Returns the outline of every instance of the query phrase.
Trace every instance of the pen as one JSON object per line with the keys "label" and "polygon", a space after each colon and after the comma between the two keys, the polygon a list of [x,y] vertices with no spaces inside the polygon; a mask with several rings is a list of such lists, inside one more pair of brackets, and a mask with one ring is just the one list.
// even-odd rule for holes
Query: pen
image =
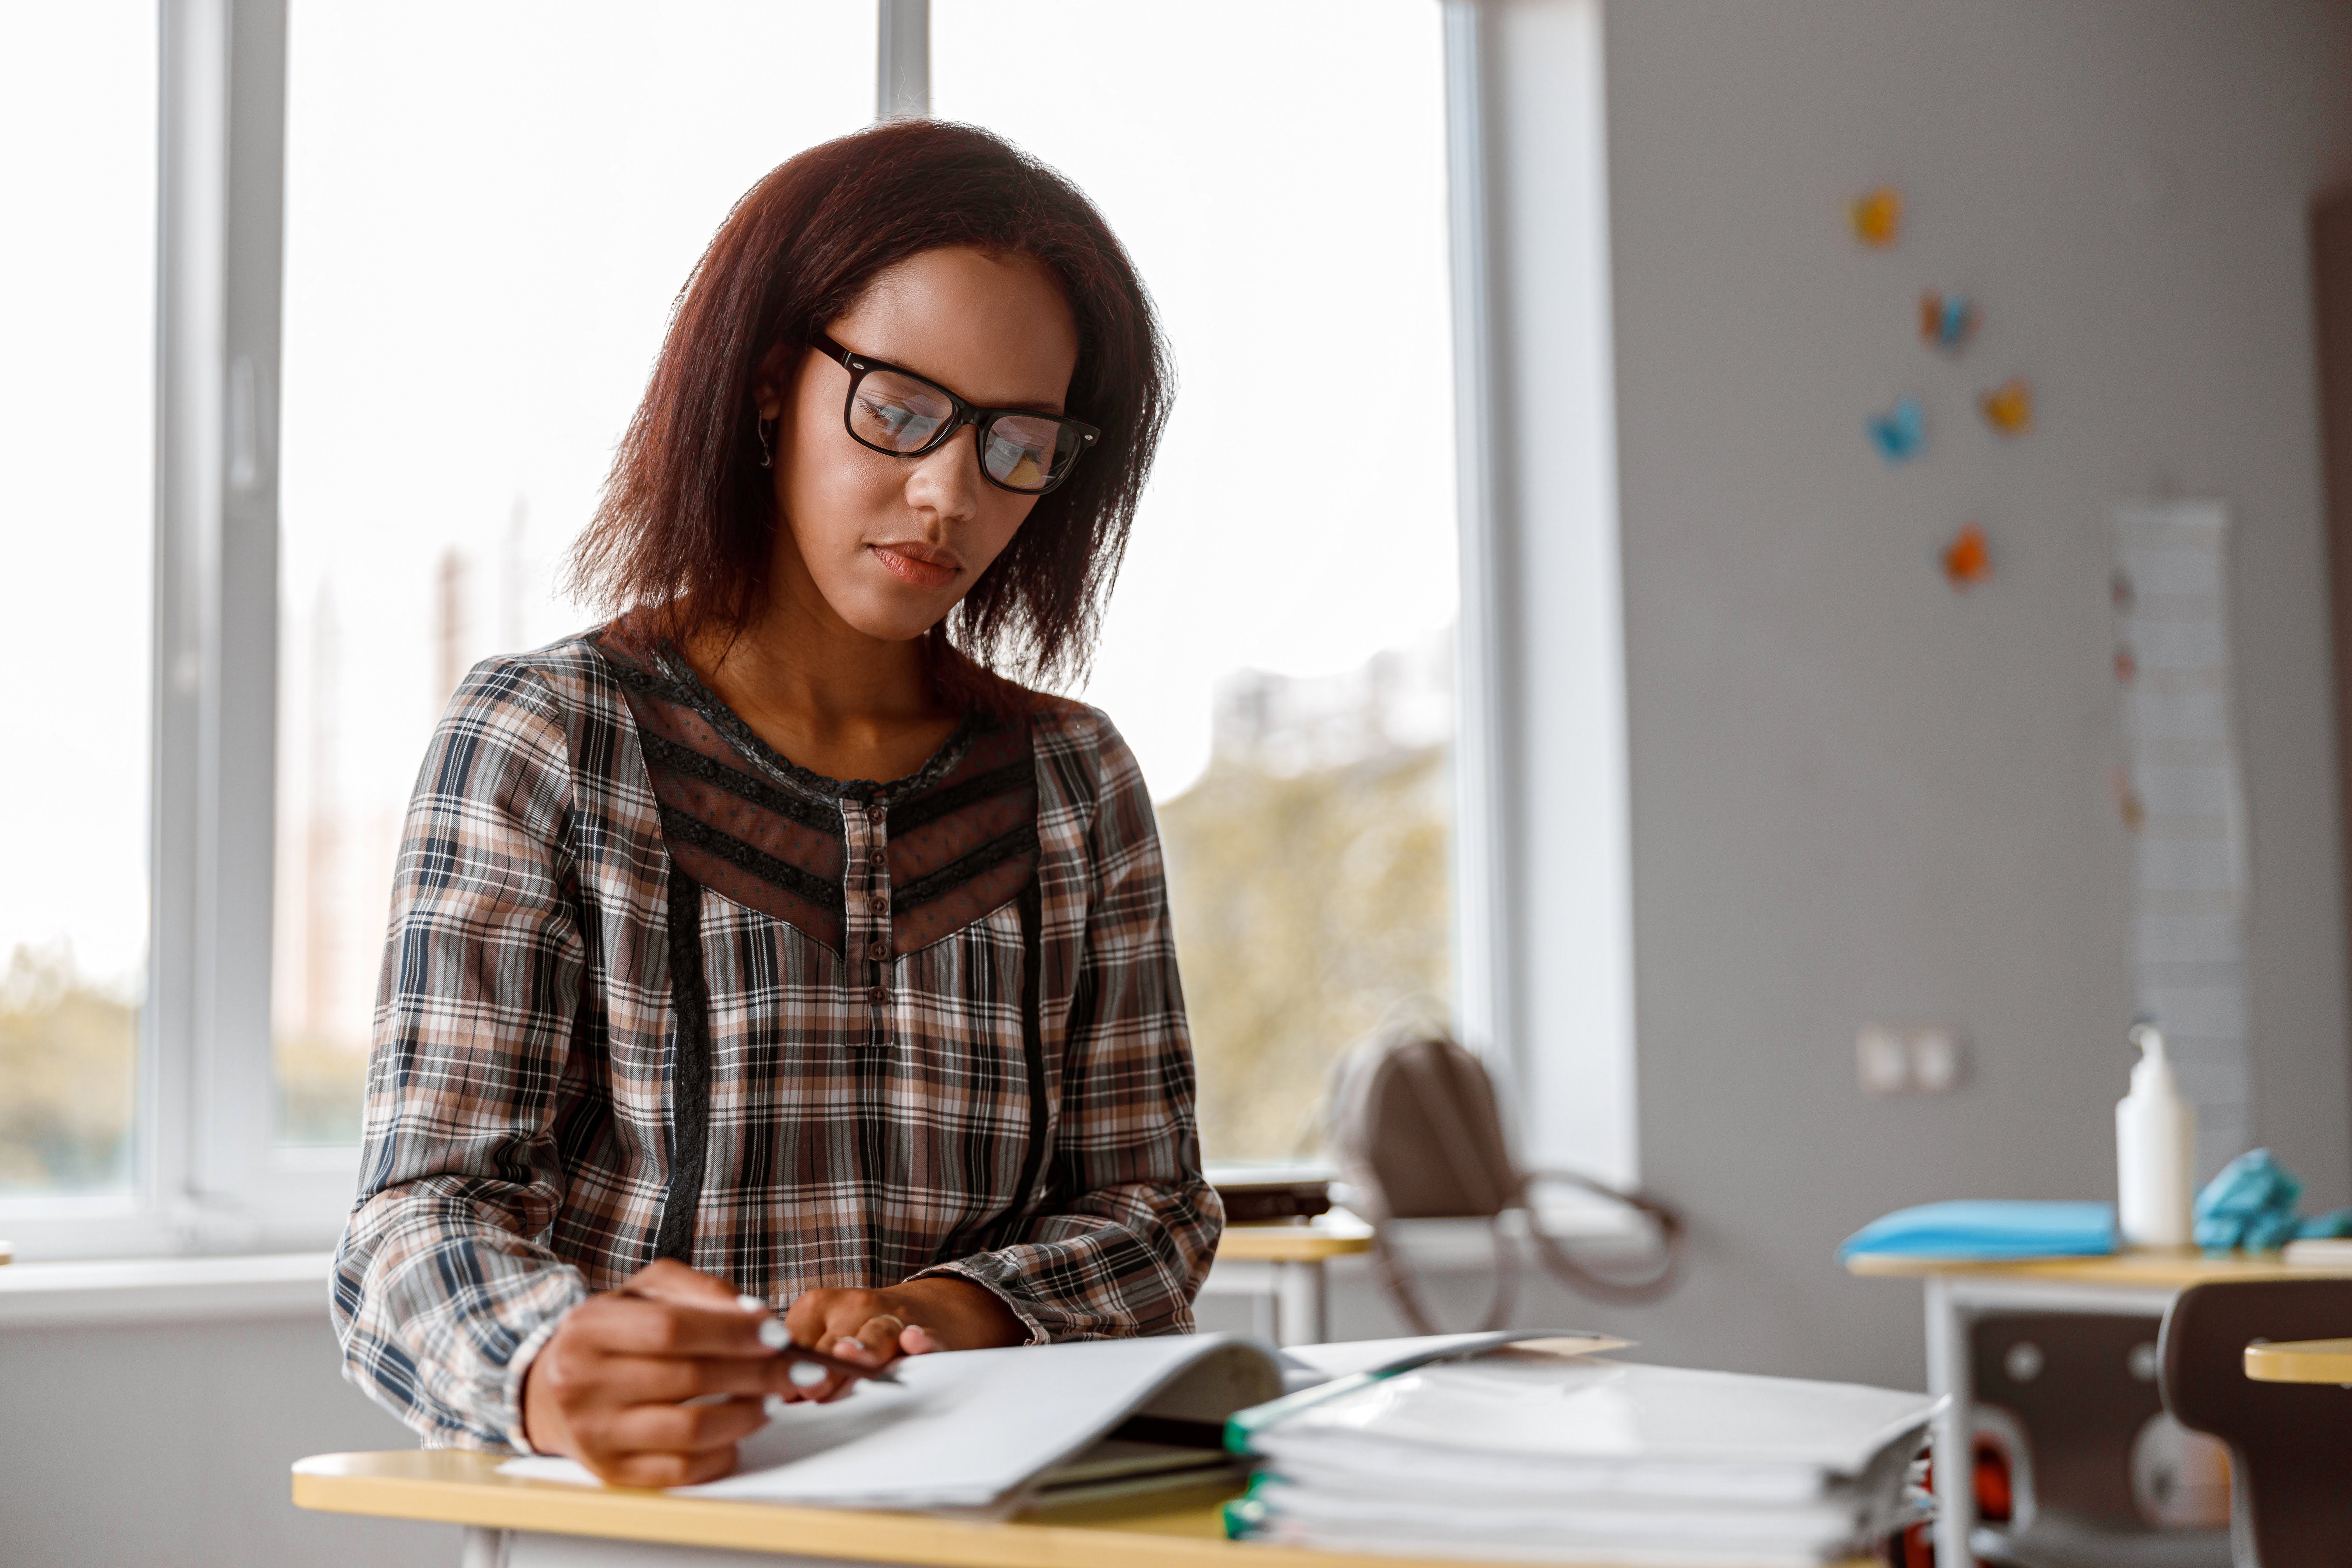
{"label": "pen", "polygon": [[[861,1380],[898,1385],[900,1381],[889,1368],[874,1368],[788,1342],[782,1318],[758,1298],[743,1294],[737,1300],[747,1310],[761,1310],[770,1314],[759,1331],[762,1342],[776,1350],[781,1357],[818,1368],[824,1372]],[[643,1300],[670,1300],[624,1286],[617,1293]],[[795,1375],[792,1378],[796,1385],[807,1386]]]}

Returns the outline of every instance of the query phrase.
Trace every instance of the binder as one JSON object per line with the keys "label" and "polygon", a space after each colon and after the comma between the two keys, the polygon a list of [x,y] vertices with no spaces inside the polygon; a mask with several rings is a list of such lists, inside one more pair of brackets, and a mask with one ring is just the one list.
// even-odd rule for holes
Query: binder
{"label": "binder", "polygon": [[1226,1510],[1231,1533],[1328,1548],[1532,1561],[1827,1563],[1851,1555],[1909,1519],[1919,1501],[1906,1481],[1938,1403],[1920,1394],[1861,1386],[1503,1352],[1326,1384],[1234,1415],[1227,1445],[1258,1461],[1250,1493]]}

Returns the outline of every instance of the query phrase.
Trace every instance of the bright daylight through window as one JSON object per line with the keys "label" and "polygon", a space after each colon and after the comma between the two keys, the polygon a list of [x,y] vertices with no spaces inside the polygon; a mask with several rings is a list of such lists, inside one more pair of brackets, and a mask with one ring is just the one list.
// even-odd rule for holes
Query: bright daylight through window
{"label": "bright daylight through window", "polygon": [[1158,806],[1200,1079],[1203,1150],[1215,1161],[1284,1159],[1310,1151],[1314,1110],[1329,1058],[1402,998],[1449,999],[1452,653],[1457,589],[1441,9],[1430,0],[1198,0],[1179,9],[1040,0],[933,0],[931,111],[993,128],[1068,174],[1103,208],[1153,292],[1176,354],[1180,392],[1087,691],[1134,745]]}
{"label": "bright daylight through window", "polygon": [[6,614],[0,616],[0,664],[12,672],[11,715],[16,743],[0,774],[0,812],[14,826],[0,882],[0,1197],[121,1191],[131,1184],[149,913],[149,802],[157,98],[157,10],[152,0],[12,7],[0,16],[0,197],[10,232],[0,266],[0,471],[8,475]]}
{"label": "bright daylight through window", "polygon": [[535,647],[584,626],[587,614],[553,595],[560,559],[587,518],[659,344],[671,301],[730,205],[776,161],[871,120],[875,80],[876,7],[834,0],[709,0],[688,6],[553,0],[361,5],[343,0],[294,0],[289,21],[277,879],[273,987],[280,1139],[299,1144],[354,1142],[400,821],[433,725],[467,668],[486,656]]}
{"label": "bright daylight through window", "polygon": [[[1308,1152],[1313,1107],[1330,1058],[1402,997],[1451,995],[1450,759],[1455,563],[1441,11],[1432,0],[1214,0],[1177,9],[1009,0],[935,0],[932,16],[932,112],[992,127],[1069,174],[1101,205],[1155,293],[1176,357],[1181,392],[1087,688],[1134,743],[1160,811],[1212,1159],[1280,1159]],[[877,8],[829,0],[369,5],[292,0],[287,82],[272,1038],[281,1145],[355,1142],[397,833],[433,722],[469,665],[583,629],[591,616],[554,590],[658,348],[670,304],[730,205],[778,160],[873,117]],[[119,835],[74,837],[37,880],[10,882],[6,1051],[57,1052],[68,996],[115,1053],[58,1124],[121,1127],[140,948],[142,724],[80,735],[87,768],[30,771],[8,787],[121,791]],[[103,493],[58,490],[36,509],[81,524],[35,542],[57,572],[118,574],[74,596],[75,626],[19,620],[6,637],[88,650],[82,685],[106,681],[106,712],[143,714],[145,558],[144,306],[80,310],[122,340],[103,374],[119,431],[79,414],[99,402],[40,393],[26,473],[66,473],[57,456],[107,443]],[[57,178],[123,213],[99,263],[28,278],[16,300],[100,289],[144,301],[154,68],[130,43],[102,57],[125,103],[73,155],[114,161]],[[115,1145],[6,1124],[0,1181],[111,1180]]]}

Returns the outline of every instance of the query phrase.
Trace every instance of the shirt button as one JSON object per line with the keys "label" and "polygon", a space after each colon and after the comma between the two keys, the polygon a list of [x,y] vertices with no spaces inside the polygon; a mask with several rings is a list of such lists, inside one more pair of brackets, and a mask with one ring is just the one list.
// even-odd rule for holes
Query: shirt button
{"label": "shirt button", "polygon": [[891,943],[886,940],[876,940],[869,943],[867,950],[867,957],[877,961],[887,960],[891,955]]}
{"label": "shirt button", "polygon": [[887,916],[888,910],[887,899],[877,897],[868,900],[869,910],[877,916]]}
{"label": "shirt button", "polygon": [[867,988],[866,998],[869,1003],[876,1005],[885,1005],[888,999],[888,992],[885,987],[877,985]]}
{"label": "shirt button", "polygon": [[867,858],[869,866],[878,868],[884,868],[887,864],[887,855],[884,849],[877,847],[870,851]]}

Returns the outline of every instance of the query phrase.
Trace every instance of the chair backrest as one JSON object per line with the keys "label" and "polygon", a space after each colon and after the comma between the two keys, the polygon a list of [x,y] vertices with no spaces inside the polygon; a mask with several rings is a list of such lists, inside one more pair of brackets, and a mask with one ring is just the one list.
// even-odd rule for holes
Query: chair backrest
{"label": "chair backrest", "polygon": [[2352,1563],[2352,1390],[2328,1385],[2262,1383],[2245,1376],[2242,1355],[2249,1342],[2352,1336],[2352,1280],[2247,1280],[2202,1284],[2182,1292],[2167,1313],[2159,1342],[2160,1387],[2165,1405],[2182,1425],[2221,1439],[2231,1449],[2237,1522],[2252,1544],[2260,1568],[2340,1568]]}
{"label": "chair backrest", "polygon": [[1478,1058],[1440,1029],[1406,1023],[1387,1025],[1337,1062],[1328,1098],[1328,1135],[1359,1204],[1375,1207],[1370,1219],[1494,1216],[1522,1203],[1524,1183],[1509,1154],[1491,1079]]}
{"label": "chair backrest", "polygon": [[[1473,1217],[1487,1220],[1496,1247],[1496,1289],[1484,1324],[1491,1330],[1507,1321],[1518,1279],[1519,1250],[1497,1224],[1507,1210],[1528,1208],[1528,1181],[1511,1158],[1495,1086],[1480,1059],[1435,1022],[1398,1014],[1335,1062],[1326,1100],[1326,1136],[1358,1208],[1374,1227],[1374,1271],[1418,1332],[1438,1332],[1393,1238],[1390,1222],[1401,1219]],[[1527,1238],[1548,1270],[1570,1289],[1601,1300],[1629,1302],[1654,1300],[1676,1283],[1685,1252],[1685,1227],[1678,1213],[1654,1199],[1565,1172],[1545,1173],[1544,1179],[1573,1183],[1645,1218],[1656,1229],[1657,1256],[1629,1273],[1588,1267],[1531,1222]]]}

